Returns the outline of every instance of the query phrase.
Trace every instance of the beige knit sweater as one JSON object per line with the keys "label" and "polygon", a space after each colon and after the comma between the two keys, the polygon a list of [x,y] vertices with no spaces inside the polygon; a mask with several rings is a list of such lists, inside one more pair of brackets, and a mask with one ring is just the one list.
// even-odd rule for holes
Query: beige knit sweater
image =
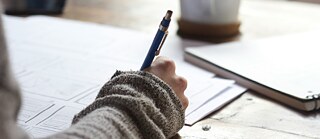
{"label": "beige knit sweater", "polygon": [[[109,82],[102,87],[95,101],[76,115],[73,120],[73,124],[67,129],[61,132],[45,138],[70,139],[101,139],[124,138],[132,139],[139,138],[153,139],[162,138],[169,138],[173,136],[182,128],[184,121],[184,112],[180,101],[171,88],[159,78],[147,72],[135,71],[123,72],[117,71]],[[16,123],[21,101],[19,88],[12,76],[9,63],[8,56],[1,19],[0,20],[0,139],[23,139],[28,138],[24,131],[19,128]]]}

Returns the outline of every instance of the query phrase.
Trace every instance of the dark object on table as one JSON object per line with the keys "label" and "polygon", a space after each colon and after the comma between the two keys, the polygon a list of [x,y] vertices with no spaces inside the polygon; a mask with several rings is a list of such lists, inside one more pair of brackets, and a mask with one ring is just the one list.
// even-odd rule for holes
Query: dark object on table
{"label": "dark object on table", "polygon": [[4,4],[5,12],[5,14],[14,15],[23,15],[42,14],[60,14],[64,11],[63,10],[66,0],[3,0]]}
{"label": "dark object on table", "polygon": [[178,19],[178,24],[179,28],[177,34],[178,32],[178,35],[184,38],[199,40],[206,41],[214,43],[218,43],[227,42],[238,40],[238,39],[240,35],[241,34],[239,29],[241,24],[240,21],[234,23],[226,24],[204,24],[192,22],[180,19]]}

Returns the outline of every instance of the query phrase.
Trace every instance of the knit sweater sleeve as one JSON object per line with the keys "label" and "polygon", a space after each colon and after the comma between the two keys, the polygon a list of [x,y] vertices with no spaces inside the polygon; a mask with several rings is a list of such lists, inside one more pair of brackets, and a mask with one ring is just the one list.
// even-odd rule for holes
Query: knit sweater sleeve
{"label": "knit sweater sleeve", "polygon": [[73,125],[68,129],[62,132],[47,138],[93,138],[97,139],[108,138],[128,138],[132,139],[137,138],[146,138],[150,139],[165,138],[169,138],[175,135],[182,127],[184,123],[184,113],[181,103],[171,88],[167,84],[157,77],[147,72],[135,71],[123,72],[117,71],[109,82],[104,85],[100,91],[95,101],[75,116],[73,120]]}

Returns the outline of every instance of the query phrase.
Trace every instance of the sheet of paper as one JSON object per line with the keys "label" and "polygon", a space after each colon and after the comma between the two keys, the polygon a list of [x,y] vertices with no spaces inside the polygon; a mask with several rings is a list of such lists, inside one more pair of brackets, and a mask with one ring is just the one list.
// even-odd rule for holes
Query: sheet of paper
{"label": "sheet of paper", "polygon": [[22,109],[19,115],[18,119],[18,123],[26,123],[28,122],[37,116],[37,115],[50,108],[54,105],[52,101],[44,100],[30,97],[26,96],[25,96],[21,99],[23,99],[22,104],[23,102],[22,108],[20,109]]}
{"label": "sheet of paper", "polygon": [[[5,28],[8,38],[10,56],[13,64],[14,72],[22,89],[23,98],[23,102],[21,113],[19,116],[19,125],[34,137],[42,137],[60,131],[69,127],[74,114],[78,113],[84,107],[93,102],[99,90],[111,77],[116,70],[135,70],[139,69],[152,41],[153,34],[144,34],[140,32],[89,23],[85,23],[42,16],[34,16],[26,18],[19,18],[4,16]],[[161,55],[172,58],[176,63],[176,73],[188,79],[188,87],[185,93],[189,97],[190,105],[187,111],[187,115],[186,120],[190,119],[194,122],[201,119],[205,115],[211,112],[225,103],[230,100],[223,92],[230,90],[234,90],[234,81],[215,78],[213,74],[183,61],[183,46],[192,45],[199,42],[185,41],[178,38],[168,37],[165,45],[162,50]],[[233,98],[243,92],[238,90],[237,94],[230,91],[229,97]],[[215,106],[211,108],[207,108],[208,104],[212,105],[215,101]],[[220,101],[216,101],[216,97],[220,99]]]}
{"label": "sheet of paper", "polygon": [[59,107],[56,111],[54,111],[49,115],[45,118],[40,121],[36,121],[39,122],[33,125],[29,125],[27,129],[26,129],[32,136],[33,137],[38,138],[47,136],[63,130],[69,127],[71,124],[74,114],[80,112],[82,108],[83,107],[65,106],[61,106],[63,107]]}
{"label": "sheet of paper", "polygon": [[234,99],[241,94],[246,91],[246,88],[240,86],[236,84],[233,84],[233,85],[226,89],[222,92],[212,98],[211,97],[211,101],[206,101],[206,103],[201,106],[203,107],[200,107],[187,115],[185,120],[185,124],[189,125],[193,125],[196,122],[213,112],[217,110],[229,102]]}
{"label": "sheet of paper", "polygon": [[202,81],[195,85],[197,86],[192,86],[190,87],[194,90],[187,90],[185,93],[186,97],[190,99],[188,108],[186,110],[186,116],[187,116],[191,113],[196,110],[212,98],[218,95],[222,92],[229,87],[234,84],[234,81],[232,80],[227,80],[216,78],[212,78],[210,79]]}

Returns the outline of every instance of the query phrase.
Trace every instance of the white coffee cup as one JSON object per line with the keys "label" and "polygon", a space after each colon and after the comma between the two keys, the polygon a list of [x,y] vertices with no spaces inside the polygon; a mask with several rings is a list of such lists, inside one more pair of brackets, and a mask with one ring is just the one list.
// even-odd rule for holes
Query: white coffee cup
{"label": "white coffee cup", "polygon": [[198,23],[213,24],[230,24],[238,22],[238,13],[240,5],[240,0],[180,0],[181,15],[181,19],[187,21]]}

